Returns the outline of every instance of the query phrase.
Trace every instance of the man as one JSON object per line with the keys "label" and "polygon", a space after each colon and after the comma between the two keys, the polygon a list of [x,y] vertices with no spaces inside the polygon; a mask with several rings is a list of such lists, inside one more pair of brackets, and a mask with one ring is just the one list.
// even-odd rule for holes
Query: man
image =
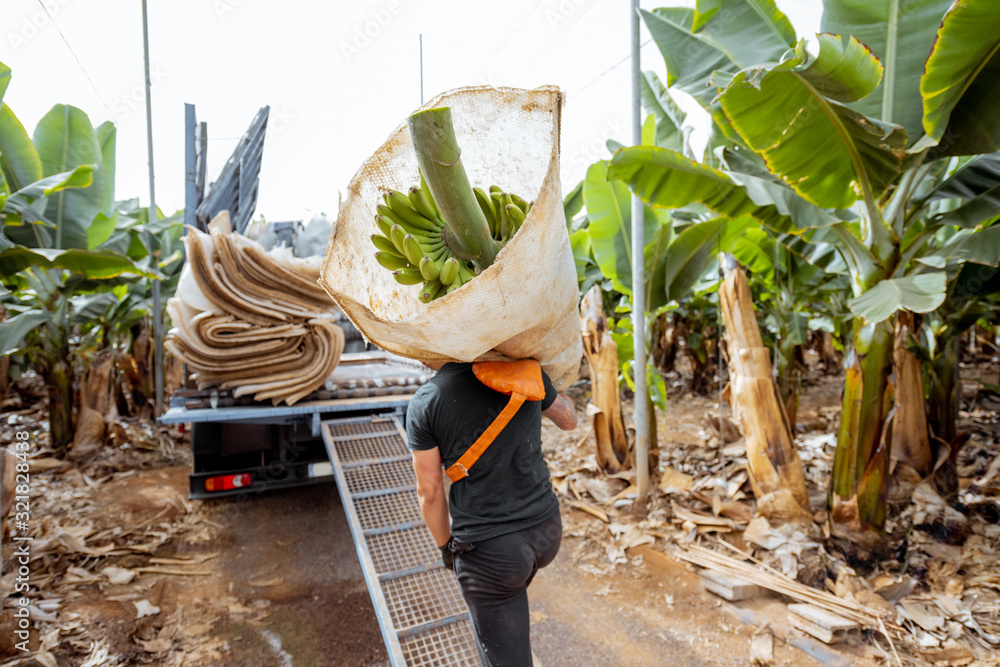
{"label": "man", "polygon": [[468,476],[453,483],[446,497],[443,470],[452,466],[503,410],[510,397],[485,385],[474,375],[472,363],[429,364],[438,374],[415,394],[407,411],[407,438],[412,454],[421,511],[447,566],[454,570],[471,615],[482,660],[489,667],[532,667],[527,588],[538,569],[550,563],[558,553],[562,532],[558,500],[551,486],[548,470],[541,451],[541,417],[545,415],[564,431],[577,427],[572,400],[558,393],[543,371],[544,399],[525,402],[468,472]]}

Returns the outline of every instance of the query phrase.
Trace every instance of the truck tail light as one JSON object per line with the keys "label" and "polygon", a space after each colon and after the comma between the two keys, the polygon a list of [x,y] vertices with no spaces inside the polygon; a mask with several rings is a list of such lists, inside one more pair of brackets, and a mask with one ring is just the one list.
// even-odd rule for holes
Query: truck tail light
{"label": "truck tail light", "polygon": [[209,492],[214,492],[249,487],[252,479],[250,474],[239,474],[210,477],[205,480],[205,490]]}

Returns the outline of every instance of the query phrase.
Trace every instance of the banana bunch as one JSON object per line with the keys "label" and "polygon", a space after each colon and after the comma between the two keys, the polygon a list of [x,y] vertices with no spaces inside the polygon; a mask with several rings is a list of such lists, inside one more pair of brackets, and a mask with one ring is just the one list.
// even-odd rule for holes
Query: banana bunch
{"label": "banana bunch", "polygon": [[478,187],[473,189],[478,203],[486,218],[492,237],[503,245],[507,244],[523,223],[533,203],[527,202],[517,195],[506,193],[498,186],[492,184],[488,192]]}
{"label": "banana bunch", "polygon": [[[371,240],[376,249],[375,257],[379,264],[392,272],[396,281],[403,285],[424,284],[417,298],[422,302],[427,303],[457,289],[476,276],[472,263],[455,257],[445,242],[444,233],[446,225],[422,177],[421,184],[410,188],[407,194],[393,189],[386,192],[381,203],[376,208],[375,222],[379,232],[371,235]],[[507,243],[523,222],[531,206],[519,197],[505,193],[496,186],[491,186],[489,195],[480,188],[475,188],[477,200],[487,220],[492,237],[503,244]]]}

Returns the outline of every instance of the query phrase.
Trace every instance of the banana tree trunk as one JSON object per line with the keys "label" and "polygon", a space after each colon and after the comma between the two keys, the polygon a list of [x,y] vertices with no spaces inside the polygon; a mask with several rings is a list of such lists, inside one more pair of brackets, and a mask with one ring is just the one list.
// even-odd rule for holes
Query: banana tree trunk
{"label": "banana tree trunk", "polygon": [[889,403],[886,396],[893,357],[893,326],[888,320],[875,324],[859,321],[855,323],[852,348],[848,356],[840,426],[838,435],[829,500],[831,512],[831,530],[835,535],[856,541],[861,546],[868,549],[880,546],[885,517],[885,498],[891,436],[885,427]]}
{"label": "banana tree trunk", "polygon": [[959,400],[960,370],[956,338],[941,342],[939,354],[932,361],[931,385],[929,389],[930,421],[931,430],[938,439],[950,444],[957,436],[957,421]]}
{"label": "banana tree trunk", "polygon": [[622,415],[618,378],[618,358],[617,347],[608,330],[608,324],[604,313],[600,288],[594,285],[581,302],[581,329],[584,350],[590,370],[592,393],[591,404],[588,408],[597,446],[596,456],[599,467],[607,473],[619,472],[629,463],[630,450]]}
{"label": "banana tree trunk", "polygon": [[653,348],[651,358],[656,368],[663,374],[673,370],[678,347],[675,323],[675,314],[663,313],[656,319],[652,329]]}
{"label": "banana tree trunk", "polygon": [[103,444],[106,430],[106,416],[108,412],[112,395],[110,387],[111,371],[114,366],[115,358],[113,351],[105,348],[96,354],[89,367],[79,392],[80,402],[77,427],[74,434],[73,449],[92,448]]}
{"label": "banana tree trunk", "polygon": [[461,150],[457,143],[449,107],[440,107],[417,112],[408,118],[408,127],[421,172],[448,228],[444,239],[455,256],[472,261],[479,273],[494,262],[499,246],[491,236],[486,218],[478,204],[461,159]]}
{"label": "banana tree trunk", "polygon": [[745,273],[739,268],[729,273],[720,290],[720,302],[725,320],[727,342],[730,360],[731,396],[735,414],[741,423],[746,437],[749,476],[761,513],[773,522],[813,521],[801,461],[795,448],[789,422],[773,377],[769,351],[763,344]]}
{"label": "banana tree trunk", "polygon": [[72,417],[73,401],[72,385],[73,381],[72,372],[68,364],[63,358],[54,363],[47,369],[45,378],[47,386],[49,399],[51,445],[59,456],[64,455],[67,447],[73,440],[74,434]]}
{"label": "banana tree trunk", "polygon": [[900,311],[897,320],[893,354],[896,378],[891,447],[891,458],[898,462],[896,473],[897,478],[903,469],[898,466],[906,466],[916,473],[916,478],[924,478],[931,473],[933,460],[925,411],[923,376],[920,359],[908,349],[909,338],[915,333],[915,319],[912,312]]}
{"label": "banana tree trunk", "polygon": [[797,345],[788,341],[782,341],[778,348],[778,353],[776,361],[778,366],[777,381],[778,386],[787,417],[793,433],[797,422],[797,412],[802,380],[801,346]]}
{"label": "banana tree trunk", "polygon": [[950,448],[949,454],[935,474],[935,479],[939,490],[946,498],[956,493],[958,488],[958,478],[956,464],[958,450],[965,440],[958,437],[957,420],[960,403],[960,375],[959,340],[956,335],[941,342],[939,354],[932,360],[929,394],[929,427],[937,440]]}

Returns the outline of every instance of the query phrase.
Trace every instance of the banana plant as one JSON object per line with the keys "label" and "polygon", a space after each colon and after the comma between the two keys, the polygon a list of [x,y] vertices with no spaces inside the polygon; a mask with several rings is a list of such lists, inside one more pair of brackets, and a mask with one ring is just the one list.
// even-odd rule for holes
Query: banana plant
{"label": "banana plant", "polygon": [[[147,279],[162,278],[153,259],[131,255],[107,244],[119,223],[114,208],[114,165],[116,134],[113,124],[106,123],[94,129],[84,111],[68,105],[56,105],[39,121],[31,138],[7,104],[0,105],[0,217],[0,265],[6,310],[18,315],[0,324],[0,354],[6,355],[19,350],[32,352],[29,358],[39,367],[49,387],[52,446],[61,453],[73,438],[74,373],[71,337],[75,326],[69,311],[73,296],[82,292]],[[6,90],[11,70],[0,63],[0,99]]]}
{"label": "banana plant", "polygon": [[[924,193],[949,172],[953,158],[993,153],[1000,142],[1000,120],[989,109],[999,85],[1000,16],[988,0],[907,3],[906,11],[897,0],[861,3],[854,0],[825,0],[825,26],[843,26],[842,34],[816,35],[817,53],[808,52],[805,41],[797,41],[771,0],[698,0],[696,9],[643,12],[643,16],[667,63],[668,83],[689,91],[712,113],[722,133],[736,136],[748,154],[745,162],[764,167],[768,175],[699,164],[678,153],[650,146],[623,148],[609,161],[608,178],[622,181],[654,208],[676,208],[696,202],[723,216],[749,215],[775,232],[830,230],[850,273],[855,317],[829,502],[833,532],[872,549],[883,543],[884,502],[892,424],[887,393],[891,373],[895,314],[900,311],[931,313],[945,302],[949,271],[919,259],[958,250],[942,241],[948,229],[960,228],[964,262],[985,262],[975,248],[993,248],[993,218],[980,207],[998,183],[990,179],[977,193],[938,190],[941,197],[959,201],[964,217],[932,210]],[[899,99],[919,102],[923,112],[911,136],[893,113]],[[885,35],[884,46],[867,45],[851,34],[855,25],[870,25]],[[904,54],[900,44],[927,44],[926,59]],[[880,118],[861,105],[881,87]],[[762,34],[755,50],[742,45]],[[838,212],[852,210],[855,221]],[[881,62],[874,48],[884,48]]]}

